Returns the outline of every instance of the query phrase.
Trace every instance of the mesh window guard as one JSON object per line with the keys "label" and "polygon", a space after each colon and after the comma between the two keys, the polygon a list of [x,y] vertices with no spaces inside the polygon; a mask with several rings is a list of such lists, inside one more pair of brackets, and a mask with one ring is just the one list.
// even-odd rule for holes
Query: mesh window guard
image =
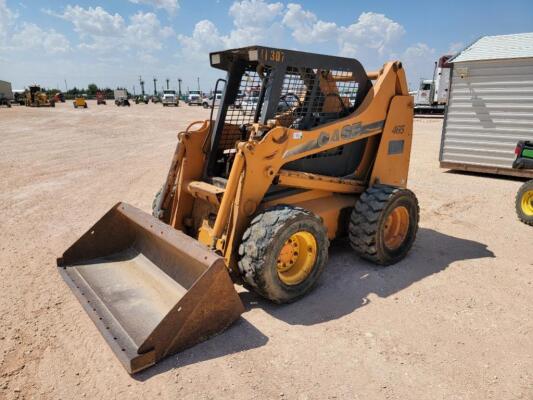
{"label": "mesh window guard", "polygon": [[[274,118],[280,125],[296,129],[308,130],[328,122],[344,117],[353,111],[359,83],[351,78],[351,72],[338,70],[330,71],[306,68],[287,67],[283,80],[282,88]],[[261,110],[264,105],[261,90],[263,85],[267,86],[270,70],[265,70],[262,74],[263,78],[255,71],[246,71],[242,76],[238,95],[234,103],[229,105],[225,120],[225,125],[220,144],[221,149],[233,148],[236,142],[245,139],[242,126],[250,123],[257,122]]]}

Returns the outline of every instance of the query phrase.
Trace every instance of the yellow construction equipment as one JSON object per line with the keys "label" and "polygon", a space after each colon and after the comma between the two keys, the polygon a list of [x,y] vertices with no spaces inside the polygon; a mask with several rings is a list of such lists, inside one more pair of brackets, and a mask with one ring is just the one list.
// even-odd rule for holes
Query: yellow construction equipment
{"label": "yellow construction equipment", "polygon": [[75,97],[73,104],[74,108],[86,108],[88,107],[86,99],[82,96]]}
{"label": "yellow construction equipment", "polygon": [[55,103],[54,99],[50,100],[46,92],[42,91],[41,90],[40,86],[36,85],[32,85],[26,90],[25,95],[25,105],[29,107],[55,107]]}
{"label": "yellow construction equipment", "polygon": [[59,270],[127,370],[132,373],[148,367],[167,355],[181,350],[220,332],[236,319],[245,310],[232,283],[240,283],[277,303],[291,302],[309,292],[318,280],[327,263],[329,241],[347,235],[356,254],[379,265],[389,265],[404,258],[414,242],[418,227],[419,210],[416,196],[406,188],[412,136],[413,100],[409,94],[404,70],[400,61],[388,62],[378,71],[366,73],[358,60],[256,46],[210,53],[211,66],[227,72],[227,78],[216,83],[224,85],[217,117],[195,122],[178,135],[178,144],[164,185],[154,200],[153,217],[125,203],[117,204],[58,259]]}

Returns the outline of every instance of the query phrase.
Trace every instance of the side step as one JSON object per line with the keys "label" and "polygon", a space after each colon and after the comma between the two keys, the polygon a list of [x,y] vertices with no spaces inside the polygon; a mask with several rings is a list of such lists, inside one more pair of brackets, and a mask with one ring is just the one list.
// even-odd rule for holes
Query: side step
{"label": "side step", "polygon": [[114,352],[129,373],[135,373],[152,365],[162,358],[192,346],[222,331],[235,321],[245,309],[234,288],[223,259],[194,239],[176,230],[136,208],[124,203],[118,203],[57,260],[59,271]]}

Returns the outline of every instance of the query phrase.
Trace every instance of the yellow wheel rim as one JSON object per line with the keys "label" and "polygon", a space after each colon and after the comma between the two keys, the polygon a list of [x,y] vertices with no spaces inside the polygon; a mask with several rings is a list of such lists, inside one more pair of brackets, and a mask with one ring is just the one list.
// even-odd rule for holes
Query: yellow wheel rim
{"label": "yellow wheel rim", "polygon": [[285,285],[296,285],[304,281],[310,274],[315,264],[317,253],[317,241],[311,233],[304,231],[300,231],[295,233],[285,242],[278,255],[277,262],[277,270],[279,278]]}
{"label": "yellow wheel rim", "polygon": [[531,191],[526,191],[522,196],[521,203],[521,207],[524,214],[528,216],[533,216],[533,190],[529,190]]}
{"label": "yellow wheel rim", "polygon": [[409,228],[409,213],[406,207],[400,206],[392,210],[392,211],[388,216],[385,223],[384,232],[384,245],[390,250],[395,250],[399,248],[406,238]]}

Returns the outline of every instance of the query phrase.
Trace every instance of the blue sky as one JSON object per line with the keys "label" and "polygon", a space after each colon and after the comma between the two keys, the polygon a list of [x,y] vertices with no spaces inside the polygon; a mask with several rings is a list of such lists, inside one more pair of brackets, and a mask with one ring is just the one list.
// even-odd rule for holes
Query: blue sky
{"label": "blue sky", "polygon": [[337,0],[322,1],[214,0],[154,0],[74,1],[0,0],[0,79],[12,81],[14,88],[22,88],[35,81],[43,86],[64,88],[66,79],[69,87],[86,85],[93,82],[100,86],[122,86],[139,91],[138,76],[142,75],[152,91],[151,79],[156,76],[161,84],[165,78],[171,78],[171,86],[176,87],[178,78],[183,79],[183,89],[196,86],[196,77],[200,77],[202,89],[209,90],[220,73],[210,68],[207,53],[211,51],[254,44],[354,57],[359,59],[367,70],[375,69],[388,60],[399,59],[405,63],[411,88],[417,86],[419,78],[431,76],[434,60],[441,55],[456,51],[483,35],[533,32],[533,0],[483,1],[357,1]]}

